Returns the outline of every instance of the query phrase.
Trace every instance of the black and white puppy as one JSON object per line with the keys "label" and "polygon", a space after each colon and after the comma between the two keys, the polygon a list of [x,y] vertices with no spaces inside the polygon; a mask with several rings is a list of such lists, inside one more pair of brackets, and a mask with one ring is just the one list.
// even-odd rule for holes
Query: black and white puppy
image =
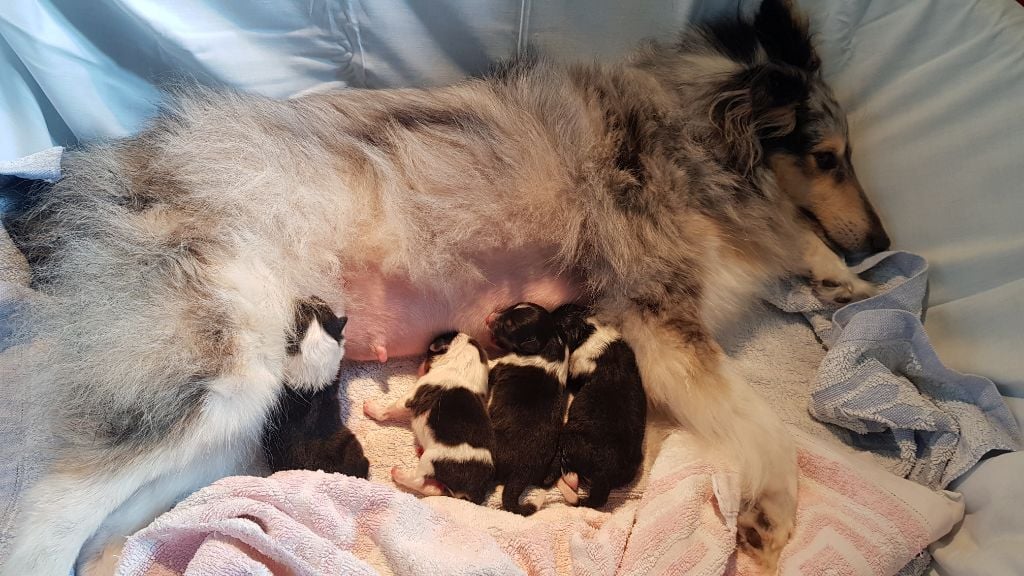
{"label": "black and white puppy", "polygon": [[438,337],[430,344],[424,372],[410,392],[391,405],[384,405],[377,401],[364,403],[364,414],[378,422],[412,416],[412,428],[421,452],[418,466],[414,469],[392,468],[392,478],[397,484],[424,495],[450,495],[481,504],[491,487],[495,469],[492,453],[494,435],[486,407],[488,384],[488,358],[479,343],[464,333],[451,332]]}
{"label": "black and white puppy", "polygon": [[317,297],[297,303],[294,330],[289,336],[284,374],[285,388],[276,411],[265,427],[262,442],[265,456],[272,472],[293,469],[321,470],[365,478],[368,474],[368,463],[359,442],[343,423],[339,401],[338,369],[344,350],[343,330],[348,318],[336,316],[329,306]]}
{"label": "black and white puppy", "polygon": [[505,352],[491,362],[489,411],[495,434],[496,479],[504,486],[502,502],[503,509],[528,516],[538,509],[533,503],[520,504],[521,495],[529,485],[548,486],[558,477],[558,440],[564,412],[564,392],[568,371],[568,349],[550,313],[536,304],[520,303],[487,317],[487,323],[496,346]]}
{"label": "black and white puppy", "polygon": [[[622,339],[617,330],[597,321],[586,307],[567,303],[555,310],[553,316],[571,351],[569,365],[569,389],[573,394],[568,401],[569,405],[559,444],[563,476],[557,484],[568,503],[597,508],[606,504],[610,490],[629,483],[634,479],[642,463],[647,404],[637,363],[633,351]],[[588,497],[579,500],[578,487],[581,482],[588,486]]]}

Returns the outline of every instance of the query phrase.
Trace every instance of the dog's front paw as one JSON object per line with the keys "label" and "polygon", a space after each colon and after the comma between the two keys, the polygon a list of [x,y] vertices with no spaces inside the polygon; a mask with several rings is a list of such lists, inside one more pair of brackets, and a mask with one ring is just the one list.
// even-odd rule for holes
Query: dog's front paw
{"label": "dog's front paw", "polygon": [[780,492],[766,492],[753,504],[739,515],[737,522],[737,546],[764,568],[766,574],[777,574],[779,561],[783,549],[791,537],[795,521],[796,496],[795,489],[791,493],[787,490]]}
{"label": "dog's front paw", "polygon": [[851,272],[847,277],[840,279],[826,278],[813,280],[812,285],[816,296],[823,301],[842,305],[872,297],[878,293],[878,288],[873,284],[860,278]]}

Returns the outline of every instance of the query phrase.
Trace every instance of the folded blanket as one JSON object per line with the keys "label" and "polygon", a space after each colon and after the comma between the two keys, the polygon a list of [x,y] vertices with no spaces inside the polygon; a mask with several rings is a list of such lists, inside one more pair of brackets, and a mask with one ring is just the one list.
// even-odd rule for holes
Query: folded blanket
{"label": "folded blanket", "polygon": [[[675,432],[666,439],[655,462],[643,498],[609,513],[561,506],[545,508],[529,519],[441,496],[420,500],[376,483],[318,472],[283,472],[267,478],[231,477],[199,491],[127,541],[118,571],[120,576],[190,574],[384,574],[409,575],[510,574],[636,575],[661,574],[754,575],[760,572],[748,557],[734,557],[735,530],[725,518],[739,503],[734,476],[701,459],[697,443],[687,433]],[[799,432],[800,495],[796,531],[781,560],[781,574],[836,574],[891,575],[929,543],[947,532],[962,515],[963,504],[947,493],[937,493],[893,476],[871,464],[844,457]]]}
{"label": "folded blanket", "polygon": [[890,471],[933,488],[944,488],[991,451],[1021,449],[1021,431],[993,382],[985,378],[957,373],[944,367],[929,344],[922,322],[927,295],[927,264],[921,257],[903,252],[890,252],[872,256],[854,269],[882,287],[880,295],[836,309],[815,298],[808,285],[792,279],[783,283],[770,300],[782,310],[803,313],[829,350],[820,363],[808,410],[817,419],[846,428],[856,433],[848,437],[857,447],[890,456]]}
{"label": "folded blanket", "polygon": [[0,178],[5,176],[14,177],[30,180],[40,180],[50,182],[57,180],[60,176],[60,162],[63,151],[63,147],[52,147],[19,159],[11,161],[0,161]]}

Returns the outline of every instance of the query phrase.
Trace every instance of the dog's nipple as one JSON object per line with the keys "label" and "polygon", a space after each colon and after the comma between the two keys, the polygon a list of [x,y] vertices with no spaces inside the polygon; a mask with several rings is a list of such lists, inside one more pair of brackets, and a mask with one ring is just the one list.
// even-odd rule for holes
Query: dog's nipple
{"label": "dog's nipple", "polygon": [[379,344],[373,346],[373,351],[379,363],[386,363],[388,359],[388,353],[386,347],[383,345]]}

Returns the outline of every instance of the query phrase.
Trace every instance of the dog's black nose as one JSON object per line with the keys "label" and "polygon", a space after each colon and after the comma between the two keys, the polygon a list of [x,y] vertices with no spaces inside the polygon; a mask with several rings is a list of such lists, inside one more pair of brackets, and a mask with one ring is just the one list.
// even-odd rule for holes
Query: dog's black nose
{"label": "dog's black nose", "polygon": [[872,231],[869,237],[869,243],[871,252],[874,253],[881,252],[889,249],[891,244],[890,238],[884,229],[879,227]]}

